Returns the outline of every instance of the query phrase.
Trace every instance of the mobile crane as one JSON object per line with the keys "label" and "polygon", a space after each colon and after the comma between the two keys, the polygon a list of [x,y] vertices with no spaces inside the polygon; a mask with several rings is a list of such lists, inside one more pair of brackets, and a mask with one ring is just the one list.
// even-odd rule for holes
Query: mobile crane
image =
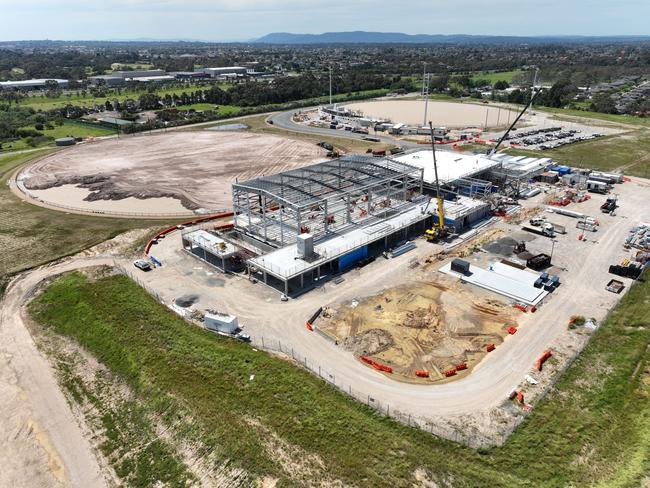
{"label": "mobile crane", "polygon": [[[449,229],[444,224],[444,208],[443,199],[441,194],[437,169],[437,168],[434,133],[432,123],[433,122],[429,121],[433,159],[436,187],[436,194],[438,214],[438,222],[429,229],[425,230],[425,239],[429,242],[436,242],[443,239],[449,235]],[[428,208],[428,203],[426,209],[425,207],[424,214]]]}

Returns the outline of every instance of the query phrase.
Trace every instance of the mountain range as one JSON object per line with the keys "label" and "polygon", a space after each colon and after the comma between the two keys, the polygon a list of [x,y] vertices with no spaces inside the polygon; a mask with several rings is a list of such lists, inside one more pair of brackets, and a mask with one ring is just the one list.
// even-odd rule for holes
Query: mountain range
{"label": "mountain range", "polygon": [[518,44],[524,43],[529,44],[559,43],[629,42],[650,41],[650,36],[513,36],[469,35],[461,34],[447,35],[409,34],[393,32],[380,32],[353,31],[349,32],[329,32],[317,34],[272,33],[251,41],[255,43],[274,44],[374,44],[382,43],[407,44]]}

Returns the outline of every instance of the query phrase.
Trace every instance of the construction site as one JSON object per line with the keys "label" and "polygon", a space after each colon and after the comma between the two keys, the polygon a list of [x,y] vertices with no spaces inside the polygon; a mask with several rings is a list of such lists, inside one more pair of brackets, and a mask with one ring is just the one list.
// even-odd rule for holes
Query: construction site
{"label": "construction site", "polygon": [[[440,149],[431,123],[428,144],[408,147],[395,153],[327,154],[322,145],[283,137],[239,132],[196,132],[196,153],[183,156],[187,135],[176,133],[176,156],[138,153],[143,137],[97,144],[108,153],[81,170],[85,146],[53,154],[22,170],[16,178],[29,192],[76,184],[92,192],[91,200],[170,198],[201,215],[164,229],[148,241],[144,255],[134,263],[124,262],[142,286],[189,322],[266,350],[282,353],[349,394],[390,415],[406,412],[414,418],[456,425],[460,415],[472,417],[473,427],[490,444],[503,430],[483,414],[497,409],[514,426],[545,392],[556,370],[577,355],[589,336],[650,261],[650,217],[647,206],[647,180],[559,165],[549,158],[512,156],[498,151],[508,136],[507,130],[487,155]],[[566,332],[579,316],[583,334],[577,339]],[[162,148],[157,135],[147,139]]]}

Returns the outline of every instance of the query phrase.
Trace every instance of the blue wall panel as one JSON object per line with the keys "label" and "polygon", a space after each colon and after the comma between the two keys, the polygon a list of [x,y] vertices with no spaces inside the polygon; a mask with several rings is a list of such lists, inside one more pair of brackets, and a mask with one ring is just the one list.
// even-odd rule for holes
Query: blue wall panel
{"label": "blue wall panel", "polygon": [[368,257],[368,249],[367,245],[357,249],[340,257],[339,260],[339,270],[342,271],[346,269],[351,267],[358,262]]}

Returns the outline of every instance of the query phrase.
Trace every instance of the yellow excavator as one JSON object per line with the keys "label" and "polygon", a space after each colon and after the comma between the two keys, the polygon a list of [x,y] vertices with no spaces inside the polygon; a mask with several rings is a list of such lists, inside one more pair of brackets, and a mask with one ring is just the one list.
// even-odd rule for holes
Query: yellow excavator
{"label": "yellow excavator", "polygon": [[444,224],[444,209],[443,198],[441,194],[438,176],[437,168],[434,133],[432,123],[433,122],[429,121],[434,169],[435,175],[438,222],[425,231],[425,239],[429,242],[437,242],[442,239],[443,239],[449,235],[449,229]]}

